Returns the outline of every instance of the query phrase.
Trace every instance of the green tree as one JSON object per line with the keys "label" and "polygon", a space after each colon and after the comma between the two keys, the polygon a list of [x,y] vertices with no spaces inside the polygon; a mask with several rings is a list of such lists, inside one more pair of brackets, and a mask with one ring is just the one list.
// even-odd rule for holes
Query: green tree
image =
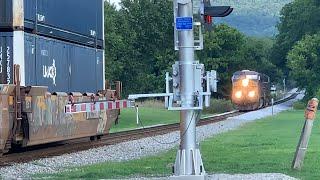
{"label": "green tree", "polygon": [[132,79],[131,74],[134,74],[135,68],[130,69],[127,67],[134,66],[133,61],[130,56],[130,53],[135,49],[130,45],[134,38],[134,32],[129,32],[129,27],[127,22],[120,12],[116,10],[115,6],[111,5],[107,2],[105,2],[105,43],[106,73],[106,78],[109,80],[120,80],[126,83]]}
{"label": "green tree", "polygon": [[269,76],[270,77],[272,82],[277,82],[282,75],[281,71],[270,61],[270,52],[273,45],[273,40],[266,38],[260,38],[248,37],[245,44],[244,51],[244,57],[247,63],[246,64],[248,69],[263,73]]}
{"label": "green tree", "polygon": [[320,74],[319,76],[320,68],[320,33],[318,33],[314,35],[306,35],[302,40],[298,42],[288,54],[287,58],[289,63],[287,64],[291,71],[290,75],[296,80],[297,84],[300,88],[306,88],[306,100],[316,95],[320,88]]}
{"label": "green tree", "polygon": [[197,52],[198,57],[201,62],[205,64],[207,70],[214,69],[212,70],[217,70],[220,79],[219,83],[218,94],[223,97],[228,97],[231,93],[231,78],[233,73],[240,70],[253,70],[259,72],[264,73],[270,76],[272,81],[278,78],[281,74],[276,66],[271,63],[269,56],[270,51],[273,44],[272,40],[265,38],[259,38],[247,37],[239,31],[224,24],[222,24],[215,27],[213,31],[205,33],[204,40],[205,38],[204,46],[204,50]]}
{"label": "green tree", "polygon": [[228,26],[224,24],[222,24],[215,27],[214,31],[206,32],[204,35],[204,48],[202,51],[196,52],[201,62],[204,63],[207,70],[217,70],[220,79],[219,84],[218,93],[223,96],[226,97],[230,95],[231,85],[231,77],[234,72],[240,70],[245,67],[244,59],[242,54],[243,46],[245,43],[245,36],[237,30]]}
{"label": "green tree", "polygon": [[281,12],[280,22],[278,26],[279,33],[276,38],[276,42],[273,48],[272,55],[273,64],[282,69],[286,75],[288,74],[288,70],[286,66],[285,67],[287,53],[289,52],[297,41],[301,40],[302,37],[307,34],[314,34],[320,30],[320,0],[295,0],[295,1],[284,6]]}
{"label": "green tree", "polygon": [[106,3],[106,43],[107,75],[112,80],[121,80],[124,85],[124,94],[137,93],[160,92],[164,91],[164,73],[175,60],[175,53],[173,49],[173,29],[172,24],[173,20],[172,9],[172,2],[168,0],[163,1],[137,0],[122,0],[121,4],[121,8],[118,12],[112,7],[110,11],[110,5]]}
{"label": "green tree", "polygon": [[[114,6],[106,3],[105,8],[106,69],[107,78],[110,80],[119,80],[124,83],[124,96],[133,93],[141,93],[164,92],[164,75],[166,71],[171,72],[171,67],[177,57],[173,47],[173,27],[172,2],[168,0],[162,1],[138,0],[122,0],[121,6],[120,10],[116,10]],[[207,70],[213,69],[218,71],[220,79],[219,88],[219,94],[224,97],[229,97],[231,88],[231,76],[236,71],[246,69],[256,70],[268,74],[275,74],[277,68],[269,61],[268,56],[272,41],[251,38],[247,38],[237,30],[226,25],[221,24],[215,27],[214,31],[205,33],[204,51],[197,51],[198,60],[206,65]]]}

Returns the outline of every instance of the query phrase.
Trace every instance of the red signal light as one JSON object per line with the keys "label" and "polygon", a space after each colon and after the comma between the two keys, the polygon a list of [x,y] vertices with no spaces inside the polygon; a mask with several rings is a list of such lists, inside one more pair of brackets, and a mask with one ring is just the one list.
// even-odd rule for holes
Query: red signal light
{"label": "red signal light", "polygon": [[208,15],[205,15],[204,17],[205,23],[210,24],[212,24],[212,17]]}

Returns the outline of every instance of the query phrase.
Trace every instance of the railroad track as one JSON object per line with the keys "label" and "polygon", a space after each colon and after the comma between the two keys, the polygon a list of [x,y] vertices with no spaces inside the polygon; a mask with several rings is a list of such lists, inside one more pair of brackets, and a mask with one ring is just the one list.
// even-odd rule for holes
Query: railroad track
{"label": "railroad track", "polygon": [[[0,166],[7,166],[16,163],[28,162],[34,160],[49,157],[86,150],[107,145],[111,145],[143,138],[148,137],[165,134],[179,130],[180,125],[178,122],[173,124],[164,125],[131,130],[115,133],[111,133],[105,136],[102,136],[101,139],[94,141],[90,141],[90,138],[84,138],[66,141],[56,143],[52,143],[43,145],[30,147],[16,151],[10,153],[0,157]],[[239,115],[245,112],[233,111],[217,115],[205,117],[198,122],[197,126],[202,126],[226,120],[227,118]],[[286,98],[279,100],[273,104],[279,104],[294,98],[298,95],[298,93],[294,93]]]}

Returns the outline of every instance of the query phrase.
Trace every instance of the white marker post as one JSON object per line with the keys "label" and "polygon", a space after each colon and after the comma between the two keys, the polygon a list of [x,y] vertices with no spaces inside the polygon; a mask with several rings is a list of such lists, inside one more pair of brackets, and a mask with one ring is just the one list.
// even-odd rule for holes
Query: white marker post
{"label": "white marker post", "polygon": [[274,99],[272,97],[271,101],[272,105],[272,117],[274,114]]}
{"label": "white marker post", "polygon": [[305,123],[301,133],[300,139],[296,149],[296,151],[294,159],[292,163],[292,169],[299,170],[302,168],[303,163],[309,140],[311,135],[313,124],[315,117],[318,105],[319,102],[317,98],[314,98],[308,102],[308,104],[307,108],[305,112]]}
{"label": "white marker post", "polygon": [[139,125],[139,106],[137,105],[135,106],[136,110],[136,124]]}

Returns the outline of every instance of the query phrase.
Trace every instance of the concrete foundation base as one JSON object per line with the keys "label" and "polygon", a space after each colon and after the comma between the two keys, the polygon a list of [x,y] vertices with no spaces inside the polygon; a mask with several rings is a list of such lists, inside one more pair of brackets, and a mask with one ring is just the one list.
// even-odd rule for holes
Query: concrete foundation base
{"label": "concrete foundation base", "polygon": [[207,175],[182,175],[180,176],[172,176],[168,179],[173,180],[205,180],[207,179]]}

